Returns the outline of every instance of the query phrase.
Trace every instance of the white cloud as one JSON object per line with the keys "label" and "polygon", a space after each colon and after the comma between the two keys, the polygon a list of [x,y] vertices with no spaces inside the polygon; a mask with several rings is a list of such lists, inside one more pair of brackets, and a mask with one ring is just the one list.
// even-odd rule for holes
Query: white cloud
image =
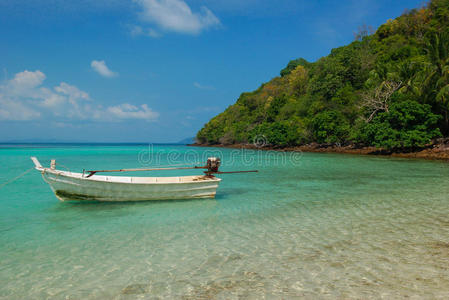
{"label": "white cloud", "polygon": [[129,28],[131,36],[148,36],[154,38],[158,38],[162,36],[159,32],[152,28],[149,28],[145,29],[140,26],[136,25],[132,26],[129,27]]}
{"label": "white cloud", "polygon": [[23,121],[35,119],[40,117],[40,112],[26,104],[26,102],[31,101],[37,97],[36,93],[40,93],[39,89],[36,91],[36,87],[42,84],[45,79],[45,74],[39,71],[32,72],[32,71],[25,70],[25,71],[15,74],[14,78],[0,85],[0,120],[6,120]]}
{"label": "white cloud", "polygon": [[153,121],[157,119],[159,115],[158,113],[153,111],[145,104],[141,105],[140,108],[136,106],[126,103],[116,106],[109,107],[107,110],[110,114],[120,119],[140,119],[149,121]]}
{"label": "white cloud", "polygon": [[8,81],[7,80],[7,84],[1,85],[3,92],[10,95],[22,96],[23,97],[33,98],[37,97],[35,89],[38,86],[40,86],[46,77],[42,72],[38,71],[33,72],[26,70],[25,71],[15,74],[14,78]]}
{"label": "white cloud", "polygon": [[24,71],[16,74],[14,78],[10,81],[10,86],[14,88],[19,90],[26,89],[34,88],[35,87],[41,85],[46,78],[45,74],[40,71],[36,71],[34,72],[26,70]]}
{"label": "white cloud", "polygon": [[142,7],[141,16],[142,20],[156,25],[163,30],[189,34],[197,34],[206,29],[219,26],[221,24],[219,19],[205,6],[201,7],[199,12],[193,12],[189,6],[182,0],[134,0]]}
{"label": "white cloud", "polygon": [[109,77],[109,78],[118,76],[118,73],[113,71],[109,69],[104,60],[99,61],[95,60],[94,59],[91,63],[91,67],[98,73],[104,77]]}
{"label": "white cloud", "polygon": [[127,27],[129,27],[129,32],[131,35],[132,36],[136,36],[143,35],[144,33],[144,31],[142,27],[137,25],[132,25]]}
{"label": "white cloud", "polygon": [[0,93],[0,121],[4,120],[15,121],[26,121],[36,119],[41,116],[40,112],[36,111],[20,102],[13,99],[8,98],[4,95]]}
{"label": "white cloud", "polygon": [[42,99],[40,103],[37,103],[41,106],[46,107],[50,109],[55,109],[62,106],[64,103],[65,105],[67,98],[62,95],[52,92],[50,89],[43,87],[36,91],[36,95],[39,94],[38,98]]}
{"label": "white cloud", "polygon": [[70,85],[64,82],[61,82],[60,85],[55,87],[54,89],[58,92],[69,96],[70,99],[78,99],[89,100],[89,95],[85,92],[77,88],[76,86]]}
{"label": "white cloud", "polygon": [[203,85],[197,82],[195,82],[193,83],[194,87],[195,87],[199,89],[206,90],[212,90],[216,89],[212,86]]}
{"label": "white cloud", "polygon": [[150,109],[145,103],[139,107],[126,103],[121,104],[104,108],[100,105],[94,103],[89,94],[75,86],[62,82],[57,86],[50,88],[43,86],[46,75],[38,70],[36,71],[25,71],[16,74],[13,79],[4,81],[0,83],[0,121],[25,121],[37,119],[44,117],[50,119],[54,122],[62,122],[66,123],[75,120],[91,120],[107,122],[114,122],[126,119],[136,119],[140,120],[153,121],[157,119],[159,114]]}
{"label": "white cloud", "polygon": [[148,36],[155,38],[161,37],[161,34],[155,30],[151,28],[148,28],[146,34]]}

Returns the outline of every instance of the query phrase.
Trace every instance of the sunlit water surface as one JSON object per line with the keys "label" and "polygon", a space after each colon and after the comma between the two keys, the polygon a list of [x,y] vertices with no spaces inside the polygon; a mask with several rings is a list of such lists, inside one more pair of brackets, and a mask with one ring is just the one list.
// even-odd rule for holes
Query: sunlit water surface
{"label": "sunlit water surface", "polygon": [[[224,175],[215,200],[168,201],[136,203],[60,203],[36,170],[0,189],[0,299],[134,299],[138,298],[217,299],[246,298],[250,299],[331,298],[396,298],[411,297],[448,299],[449,292],[449,164],[442,162],[328,154],[296,154],[214,149],[221,152],[223,171],[259,169],[259,173]],[[35,155],[47,166],[51,158],[56,158],[60,168],[73,170],[133,167],[188,162],[208,156],[211,149],[180,146],[156,145],[152,149],[142,145],[98,146],[89,145],[11,146],[2,145],[0,151],[0,184],[28,170],[33,165],[28,156]],[[196,174],[200,171],[162,172],[162,176]],[[161,173],[139,173],[138,176],[149,176]]]}

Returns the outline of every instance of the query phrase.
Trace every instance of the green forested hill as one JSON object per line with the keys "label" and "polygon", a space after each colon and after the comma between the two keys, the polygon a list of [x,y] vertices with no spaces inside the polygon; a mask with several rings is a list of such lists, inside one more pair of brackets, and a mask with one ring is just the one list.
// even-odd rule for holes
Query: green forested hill
{"label": "green forested hill", "polygon": [[435,138],[449,135],[449,0],[432,0],[423,8],[411,10],[394,20],[389,20],[371,35],[365,30],[360,31],[355,41],[346,46],[333,49],[329,55],[314,62],[308,62],[302,58],[291,61],[279,76],[264,84],[254,91],[241,94],[237,102],[208,122],[197,134],[197,141],[202,144],[222,144],[251,143],[256,136],[264,135],[270,145],[282,147],[300,145],[314,142],[324,144],[355,144],[363,146],[374,146],[386,149],[410,149],[422,147]]}

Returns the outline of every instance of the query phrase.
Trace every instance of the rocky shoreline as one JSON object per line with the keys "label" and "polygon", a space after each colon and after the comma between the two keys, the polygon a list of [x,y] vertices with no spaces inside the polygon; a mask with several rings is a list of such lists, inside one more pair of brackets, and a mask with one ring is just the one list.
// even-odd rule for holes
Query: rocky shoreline
{"label": "rocky shoreline", "polygon": [[251,144],[230,144],[226,145],[220,144],[211,145],[207,144],[191,144],[188,146],[207,147],[216,147],[240,149],[267,150],[290,152],[300,151],[302,152],[325,153],[355,154],[362,155],[374,155],[407,158],[414,158],[434,160],[442,160],[449,161],[449,137],[448,139],[440,140],[425,148],[412,152],[393,152],[373,147],[358,147],[355,145],[340,146],[336,145],[326,145],[313,143],[313,144],[291,147],[286,147],[262,146]]}

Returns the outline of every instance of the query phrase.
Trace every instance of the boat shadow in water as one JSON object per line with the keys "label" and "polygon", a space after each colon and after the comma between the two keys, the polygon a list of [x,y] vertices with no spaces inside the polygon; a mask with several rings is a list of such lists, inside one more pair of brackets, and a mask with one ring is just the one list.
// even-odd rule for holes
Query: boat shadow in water
{"label": "boat shadow in water", "polygon": [[157,200],[135,201],[108,201],[86,200],[74,200],[61,202],[58,204],[58,208],[64,209],[67,207],[78,207],[82,209],[86,208],[86,209],[90,210],[93,208],[103,209],[106,208],[116,209],[132,207],[141,206],[148,206],[152,205],[159,206],[157,205],[177,204],[196,203],[205,202],[212,203],[216,203],[216,198],[201,199],[195,198],[189,199],[181,199],[169,200],[165,199]]}
{"label": "boat shadow in water", "polygon": [[119,217],[146,212],[153,212],[161,210],[164,211],[167,209],[173,210],[198,209],[210,208],[218,205],[218,201],[212,198],[208,199],[194,199],[166,200],[132,201],[96,201],[92,200],[58,202],[53,209],[56,212],[71,210],[74,213],[80,212],[84,214],[92,214],[94,215],[98,213],[99,216],[115,217]]}
{"label": "boat shadow in water", "polygon": [[110,202],[88,201],[79,201],[55,203],[54,207],[50,211],[48,217],[48,223],[56,227],[61,230],[70,230],[79,226],[79,222],[89,222],[102,223],[120,219],[126,219],[133,216],[139,216],[147,218],[163,215],[179,215],[181,220],[187,211],[193,212],[189,215],[207,214],[216,209],[219,203],[216,199],[186,199],[184,200],[159,200],[126,202]]}
{"label": "boat shadow in water", "polygon": [[176,199],[171,200],[169,199],[152,200],[136,201],[99,201],[92,198],[88,196],[84,196],[84,194],[82,198],[74,198],[74,200],[70,200],[59,202],[61,208],[66,206],[79,207],[85,207],[90,208],[98,206],[98,208],[103,208],[108,207],[113,208],[117,208],[141,205],[141,206],[154,205],[168,204],[183,203],[190,203],[207,202],[216,203],[216,200],[226,200],[235,195],[240,195],[245,194],[249,192],[247,188],[229,188],[216,194],[214,198],[198,198]]}
{"label": "boat shadow in water", "polygon": [[[244,188],[232,188],[216,194],[214,198],[197,198],[175,199],[172,200],[168,199],[163,199],[131,201],[127,200],[119,201],[100,201],[93,198],[89,196],[74,194],[69,194],[72,200],[68,200],[60,202],[61,207],[68,206],[92,207],[92,206],[117,208],[124,207],[140,205],[145,206],[153,204],[155,205],[165,203],[163,204],[176,203],[181,203],[208,202],[214,202],[217,200],[226,200],[234,195],[240,195],[248,193],[248,189]],[[57,191],[56,194],[58,196],[66,196],[65,192]]]}
{"label": "boat shadow in water", "polygon": [[215,199],[218,200],[222,201],[223,200],[227,200],[231,198],[236,195],[241,195],[249,193],[249,192],[248,188],[227,188],[225,189],[224,189],[219,193],[216,194]]}

